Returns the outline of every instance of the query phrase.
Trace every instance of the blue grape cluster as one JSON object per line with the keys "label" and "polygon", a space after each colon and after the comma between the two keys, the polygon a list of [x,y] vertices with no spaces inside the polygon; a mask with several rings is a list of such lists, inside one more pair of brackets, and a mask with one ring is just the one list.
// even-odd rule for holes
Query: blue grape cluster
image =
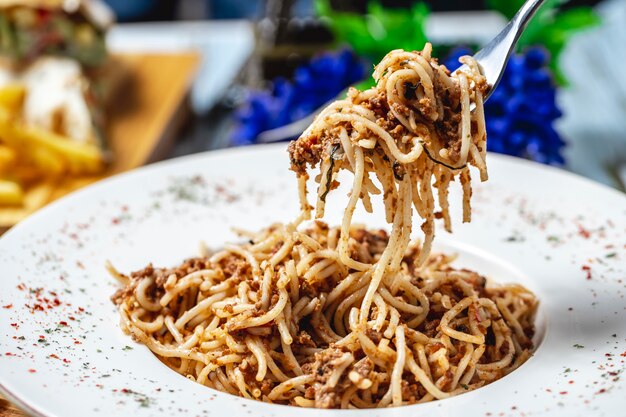
{"label": "blue grape cluster", "polygon": [[335,52],[327,52],[314,57],[310,62],[297,68],[291,81],[283,78],[276,78],[272,83],[270,89],[259,91],[248,91],[244,105],[235,111],[235,126],[231,139],[231,144],[237,146],[247,145],[255,143],[258,134],[266,130],[282,126],[309,115],[322,105],[330,100],[347,87],[364,79],[370,70],[370,66],[364,61],[359,58],[350,50],[345,49]]}
{"label": "blue grape cluster", "polygon": [[[511,57],[501,81],[485,105],[488,150],[495,152],[526,158],[545,164],[562,165],[564,161],[562,150],[565,144],[554,127],[554,123],[562,114],[556,103],[556,87],[548,66],[549,56],[543,48],[533,47]],[[459,66],[458,59],[464,55],[471,55],[473,51],[463,48],[453,50],[445,63],[448,69],[453,70]]]}

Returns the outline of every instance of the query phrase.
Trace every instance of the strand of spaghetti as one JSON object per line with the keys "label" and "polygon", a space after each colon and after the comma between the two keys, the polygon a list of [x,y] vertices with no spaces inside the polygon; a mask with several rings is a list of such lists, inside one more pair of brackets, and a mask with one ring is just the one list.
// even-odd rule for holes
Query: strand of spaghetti
{"label": "strand of spaghetti", "polygon": [[471,144],[471,126],[470,103],[468,88],[469,88],[466,73],[459,71],[458,79],[461,91],[461,144],[459,162],[457,166],[464,165],[467,161],[470,142]]}
{"label": "strand of spaghetti", "polygon": [[147,290],[154,284],[154,279],[145,279],[138,284],[135,289],[135,297],[143,309],[154,312],[161,310],[161,306],[156,302],[152,302],[146,294]]}
{"label": "strand of spaghetti", "polygon": [[119,272],[108,259],[105,262],[105,268],[109,274],[115,278],[121,285],[126,286],[130,284],[130,277],[127,276]]}
{"label": "strand of spaghetti", "polygon": [[332,372],[329,377],[327,382],[328,386],[332,388],[336,387],[339,382],[339,380],[343,374],[346,369],[354,362],[354,356],[350,353],[344,353],[337,361]]}
{"label": "strand of spaghetti", "polygon": [[486,348],[485,345],[481,345],[475,348],[471,359],[468,365],[464,376],[461,378],[460,383],[468,385],[473,378],[475,374],[475,367],[478,362],[484,353]]}
{"label": "strand of spaghetti", "polygon": [[441,319],[440,324],[440,328],[443,333],[451,337],[461,341],[477,344],[485,344],[485,337],[482,333],[476,334],[469,334],[452,329],[448,323],[462,311],[478,301],[477,299],[470,297],[466,297],[459,302],[452,308],[445,313]]}
{"label": "strand of spaghetti", "polygon": [[410,242],[412,229],[412,196],[411,198],[410,176],[406,173],[405,176],[401,182],[399,188],[399,192],[404,196],[401,201],[400,209],[403,217],[402,223],[401,236],[395,248],[390,261],[389,271],[394,272],[399,270],[407,248]]}
{"label": "strand of spaghetti", "polygon": [[[422,84],[421,74],[414,69],[410,69],[399,69],[394,71],[390,76],[386,77],[379,83],[379,87],[384,87],[387,95],[387,100],[392,104],[397,93],[404,92],[404,87],[398,84],[406,82],[406,78],[412,78],[417,72],[418,78],[413,84],[418,85]],[[390,105],[389,107],[394,117],[399,120],[400,123],[406,127],[410,127],[410,124],[406,117],[399,112],[396,106]]]}
{"label": "strand of spaghetti", "polygon": [[257,362],[257,372],[255,378],[257,381],[261,381],[264,379],[267,372],[267,361],[261,349],[258,344],[254,343],[252,337],[246,337],[245,341],[246,345],[250,351],[254,356]]}
{"label": "strand of spaghetti", "polygon": [[146,311],[139,309],[131,313],[130,318],[133,324],[145,332],[152,333],[160,331],[164,324],[164,318],[161,314],[154,320],[150,322],[143,321],[138,317]]}
{"label": "strand of spaghetti", "polygon": [[175,328],[182,329],[185,324],[198,314],[209,309],[214,302],[221,300],[227,296],[223,293],[217,293],[203,300],[197,304],[191,309],[187,311],[182,315],[175,321]]}
{"label": "strand of spaghetti", "polygon": [[255,278],[260,279],[261,274],[259,264],[253,255],[249,252],[236,245],[227,244],[223,247],[227,251],[238,255],[245,259],[252,269],[252,273]]}
{"label": "strand of spaghetti", "polygon": [[356,261],[350,257],[348,245],[349,231],[352,218],[359,197],[362,180],[364,173],[364,162],[363,153],[361,149],[357,147],[355,150],[355,164],[356,168],[354,178],[353,187],[348,204],[344,212],[344,216],[342,221],[340,238],[338,246],[338,250],[340,258],[343,264],[350,268],[354,269],[358,271],[363,271],[369,269],[370,265]]}
{"label": "strand of spaghetti", "polygon": [[456,368],[450,387],[452,390],[456,388],[458,384],[460,379],[470,363],[473,356],[474,350],[474,346],[470,343],[466,343],[465,346],[466,351]]}
{"label": "strand of spaghetti", "polygon": [[271,355],[267,351],[265,345],[256,337],[252,339],[252,344],[255,345],[262,354],[266,362],[269,369],[274,377],[282,383],[290,378],[284,374],[276,364]]}
{"label": "strand of spaghetti", "polygon": [[198,274],[194,274],[194,275],[181,278],[175,285],[172,289],[168,290],[159,301],[159,304],[163,307],[165,307],[181,293],[193,286],[197,286],[203,283],[202,277]]}
{"label": "strand of spaghetti", "polygon": [[400,314],[397,309],[391,307],[389,308],[390,312],[390,319],[388,323],[387,329],[385,331],[383,335],[387,338],[391,338],[395,332],[397,327],[398,327],[400,320]]}
{"label": "strand of spaghetti", "polygon": [[[402,225],[403,216],[401,212],[397,211],[394,217],[394,222],[392,226],[392,232],[388,244],[380,258],[375,265],[375,269],[372,275],[372,279],[369,285],[361,305],[359,320],[362,324],[368,319],[370,308],[374,295],[378,288],[385,272],[398,240],[399,230]],[[404,196],[400,195],[400,200],[403,200]]]}
{"label": "strand of spaghetti", "polygon": [[378,292],[387,303],[400,311],[407,313],[419,315],[424,311],[422,307],[413,305],[410,304],[391,295],[387,289],[383,287],[378,288]]}
{"label": "strand of spaghetti", "polygon": [[268,395],[268,399],[275,400],[282,395],[297,386],[301,386],[306,385],[312,383],[315,377],[312,375],[300,375],[282,382],[272,389],[272,391]]}
{"label": "strand of spaghetti", "polygon": [[262,309],[266,310],[269,309],[270,304],[271,300],[271,292],[272,282],[274,278],[274,268],[267,267],[265,262],[261,265],[263,268],[263,278],[261,282],[261,297],[260,301]]}
{"label": "strand of spaghetti", "polygon": [[186,350],[178,348],[169,348],[164,346],[157,341],[149,337],[142,331],[136,327],[132,325],[128,327],[130,331],[136,338],[147,346],[151,350],[158,355],[164,357],[174,357],[199,361],[207,364],[207,357],[201,353],[191,350]]}
{"label": "strand of spaghetti", "polygon": [[255,327],[264,325],[274,320],[280,313],[284,308],[289,298],[287,291],[283,289],[279,289],[279,298],[277,303],[266,313],[260,316],[252,318],[248,317],[238,322],[232,323],[229,329],[231,331],[238,330],[251,327]]}
{"label": "strand of spaghetti", "polygon": [[413,358],[409,350],[406,356],[406,365],[409,370],[428,392],[431,395],[435,398],[439,399],[443,399],[447,398],[451,395],[442,391],[435,385],[427,375],[422,368],[419,367]]}
{"label": "strand of spaghetti", "polygon": [[384,324],[387,317],[388,311],[385,301],[378,293],[374,295],[374,303],[376,307],[377,311],[375,322],[372,329],[379,331],[381,330]]}
{"label": "strand of spaghetti", "polygon": [[177,329],[174,323],[174,319],[171,315],[167,315],[164,320],[164,323],[166,327],[170,333],[174,338],[178,344],[182,344],[183,342],[183,337],[180,332],[178,328]]}
{"label": "strand of spaghetti", "polygon": [[281,344],[282,350],[287,362],[288,362],[291,369],[296,375],[303,375],[302,369],[298,361],[294,355],[290,345],[281,340]]}
{"label": "strand of spaghetti", "polygon": [[404,369],[406,360],[406,348],[404,326],[397,326],[395,334],[395,343],[397,351],[396,360],[391,375],[391,384],[392,402],[394,406],[398,406],[402,404],[402,373]]}
{"label": "strand of spaghetti", "polygon": [[471,211],[470,200],[472,192],[471,189],[471,180],[468,168],[464,168],[459,175],[460,181],[462,185],[463,195],[463,222],[471,222]]}
{"label": "strand of spaghetti", "polygon": [[378,82],[389,69],[396,64],[400,62],[414,60],[418,54],[414,52],[406,51],[400,49],[396,49],[389,52],[381,61],[375,68],[373,75],[374,80]]}
{"label": "strand of spaghetti", "polygon": [[364,129],[358,129],[358,124],[362,125],[363,128],[368,130],[384,141],[389,148],[392,155],[399,163],[406,164],[413,162],[421,155],[423,149],[421,143],[422,139],[418,137],[413,137],[412,142],[413,147],[410,152],[404,153],[400,151],[395,141],[388,132],[383,129],[377,124],[360,116],[350,115],[340,113],[328,116],[328,120],[336,124],[342,122],[347,122],[352,124],[357,130],[361,131]]}

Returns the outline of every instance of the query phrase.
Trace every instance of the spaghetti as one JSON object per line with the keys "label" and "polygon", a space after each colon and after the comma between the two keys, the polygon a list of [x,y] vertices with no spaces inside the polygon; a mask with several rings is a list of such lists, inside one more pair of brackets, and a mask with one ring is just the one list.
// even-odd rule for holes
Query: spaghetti
{"label": "spaghetti", "polygon": [[[470,165],[477,167],[483,180],[487,179],[485,157],[486,141],[481,99],[486,85],[474,61],[467,56],[464,60],[470,70],[452,75],[431,57],[428,43],[422,52],[391,51],[375,69],[376,87],[362,92],[351,89],[346,100],[337,101],[326,108],[303,135],[289,146],[292,169],[297,172],[302,213],[291,224],[276,224],[256,234],[248,234],[249,244],[227,245],[222,251],[191,259],[174,269],[145,268],[126,277],[109,266],[112,273],[125,285],[112,297],[120,310],[122,328],[153,351],[167,366],[197,382],[231,394],[275,403],[324,408],[364,408],[393,406],[442,399],[489,384],[519,367],[532,353],[533,320],[537,304],[534,294],[518,285],[489,285],[478,273],[452,268],[453,257],[430,254],[435,218],[442,218],[446,229],[451,230],[447,198],[449,184],[459,177],[463,193],[463,221],[470,221]],[[352,189],[341,227],[330,227],[318,219],[303,227],[313,210],[307,201],[307,165],[320,167],[315,217],[323,218],[326,196],[338,186],[337,174],[342,169],[353,173]],[[371,231],[353,224],[352,217],[359,200],[367,211],[372,211],[371,196],[381,194],[392,231]],[[414,210],[422,220],[423,243],[410,242]]]}

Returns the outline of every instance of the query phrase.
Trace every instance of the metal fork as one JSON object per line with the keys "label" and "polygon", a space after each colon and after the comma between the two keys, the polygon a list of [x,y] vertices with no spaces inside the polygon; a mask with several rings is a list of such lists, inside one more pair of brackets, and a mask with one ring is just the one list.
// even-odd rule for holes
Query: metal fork
{"label": "metal fork", "polygon": [[[527,0],[512,19],[499,34],[479,51],[474,56],[482,73],[485,77],[489,88],[483,100],[488,99],[501,79],[508,60],[518,40],[531,19],[545,0]],[[260,143],[269,143],[288,139],[299,135],[311,124],[318,113],[335,99],[333,99],[309,115],[303,118],[283,126],[261,132],[256,139]],[[462,65],[456,71],[465,71],[469,69],[466,65]],[[344,89],[337,97],[342,97],[345,93]]]}

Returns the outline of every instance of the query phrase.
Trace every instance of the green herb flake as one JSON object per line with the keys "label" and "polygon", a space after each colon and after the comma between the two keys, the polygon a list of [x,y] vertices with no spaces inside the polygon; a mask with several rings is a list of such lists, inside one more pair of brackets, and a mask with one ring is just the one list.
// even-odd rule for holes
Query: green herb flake
{"label": "green herb flake", "polygon": [[147,397],[141,397],[137,399],[137,401],[140,405],[140,407],[142,407],[146,408],[150,406],[150,399]]}
{"label": "green herb flake", "polygon": [[584,348],[584,346],[577,343],[572,346],[578,349],[580,349]]}

